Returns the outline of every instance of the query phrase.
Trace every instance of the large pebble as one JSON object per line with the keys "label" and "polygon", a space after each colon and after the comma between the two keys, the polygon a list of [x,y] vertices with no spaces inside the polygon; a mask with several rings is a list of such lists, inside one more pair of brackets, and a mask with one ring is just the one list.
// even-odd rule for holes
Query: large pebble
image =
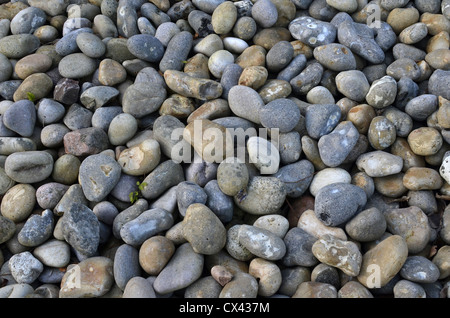
{"label": "large pebble", "polygon": [[172,214],[171,214],[165,210],[156,208],[157,209],[151,209],[143,212],[138,216],[132,220],[124,224],[120,230],[120,236],[127,244],[135,246],[141,245],[144,241],[153,236],[163,231],[168,229],[172,226],[174,222]]}
{"label": "large pebble", "polygon": [[346,46],[355,53],[371,63],[376,64],[382,63],[385,58],[384,52],[375,40],[373,31],[371,28],[364,24],[351,21],[344,21],[339,26],[337,33],[337,37],[340,43]]}
{"label": "large pebble", "polygon": [[97,250],[100,240],[100,224],[96,216],[91,209],[90,209],[85,205],[78,203],[73,203],[70,208],[64,211],[64,215],[61,222],[61,227],[64,238],[73,248],[83,255],[89,256],[93,256]]}
{"label": "large pebble", "polygon": [[129,280],[141,274],[141,269],[139,265],[138,250],[134,247],[130,245],[126,244],[121,244],[117,249],[114,256],[114,264],[113,268],[114,272],[114,278],[115,282],[120,289],[124,290]]}
{"label": "large pebble", "polygon": [[17,152],[10,155],[6,158],[5,165],[5,171],[8,176],[15,181],[21,183],[33,183],[42,181],[51,175],[53,168],[54,161],[52,156],[48,152],[42,151],[27,151],[25,152]]}
{"label": "large pebble", "polygon": [[86,198],[91,201],[98,202],[103,200],[112,190],[119,180],[121,172],[121,167],[114,159],[107,155],[101,154],[89,156],[81,163],[79,171],[79,180]]}
{"label": "large pebble", "polygon": [[354,277],[359,274],[362,260],[362,256],[357,245],[354,242],[341,240],[330,235],[326,235],[315,242],[312,247],[312,251],[314,255],[320,262],[338,268],[348,275]]}
{"label": "large pebble", "polygon": [[225,245],[226,241],[226,230],[219,218],[206,206],[200,203],[194,203],[189,206],[186,212],[186,214],[183,220],[183,235],[190,244],[195,252],[206,255],[210,255],[218,253]]}
{"label": "large pebble", "polygon": [[349,121],[343,121],[336,126],[332,132],[321,137],[318,142],[318,148],[320,157],[324,164],[330,167],[337,167],[346,160],[357,143],[360,135],[354,125]]}
{"label": "large pebble", "polygon": [[8,263],[9,268],[13,277],[17,283],[21,283],[30,284],[34,282],[39,276],[42,272],[44,268],[43,264],[37,259],[29,252],[25,251],[26,252],[19,253],[12,256]]}
{"label": "large pebble", "polygon": [[72,79],[76,79],[84,77],[93,74],[97,66],[95,60],[89,57],[82,53],[74,53],[63,57],[60,62],[58,66],[59,73],[64,77]]}
{"label": "large pebble", "polygon": [[286,251],[286,246],[282,239],[276,235],[269,231],[264,229],[249,225],[242,225],[239,229],[238,236],[239,242],[253,254],[264,259],[269,260],[280,260],[285,255]]}
{"label": "large pebble", "polygon": [[264,176],[257,177],[253,177],[249,182],[247,189],[244,193],[239,193],[234,196],[235,204],[243,210],[251,214],[260,215],[272,214],[277,212],[280,209],[284,202],[286,197],[286,188],[283,182],[276,177]]}
{"label": "large pebble", "polygon": [[[190,285],[200,277],[202,273],[204,264],[204,256],[195,252],[189,243],[184,243],[178,247],[167,265],[158,275],[153,283],[153,287],[158,294],[165,294],[182,289]],[[189,266],[185,265],[189,264]]]}
{"label": "large pebble", "polygon": [[43,211],[41,215],[35,214],[29,217],[22,228],[18,234],[18,240],[20,244],[31,247],[38,246],[45,242],[52,234],[54,226],[53,212],[48,209]]}
{"label": "large pebble", "polygon": [[391,175],[398,173],[402,170],[403,166],[403,159],[400,157],[381,150],[374,151],[368,152],[362,155],[357,159],[356,164],[359,170],[366,173],[372,177],[381,177]]}
{"label": "large pebble", "polygon": [[127,42],[127,46],[131,53],[137,57],[145,61],[152,62],[158,62],[162,59],[165,50],[163,45],[158,39],[151,35],[145,34],[137,34],[130,37]]}
{"label": "large pebble", "polygon": [[8,58],[15,59],[20,59],[37,50],[40,44],[39,39],[35,35],[29,34],[19,34],[15,35],[9,35],[4,37],[0,39],[0,53],[4,55]]}
{"label": "large pebble", "polygon": [[427,216],[420,208],[413,206],[406,208],[390,209],[384,212],[388,231],[393,234],[403,237],[410,253],[414,254],[418,253],[424,249],[430,238],[430,234],[431,228]]}
{"label": "large pebble", "polygon": [[110,258],[102,256],[95,256],[86,259],[77,264],[70,266],[63,276],[61,283],[61,288],[59,294],[59,298],[91,298],[103,296],[113,287],[114,283],[113,262]]}
{"label": "large pebble", "polygon": [[272,129],[277,128],[281,133],[290,131],[297,125],[300,118],[300,111],[297,105],[292,101],[288,99],[283,98],[279,98],[272,101],[268,103],[263,107],[261,108],[260,115],[260,120],[262,125],[267,128]]}
{"label": "large pebble", "polygon": [[315,236],[298,227],[293,227],[288,231],[283,239],[286,247],[286,252],[282,260],[283,264],[287,266],[297,266],[308,267],[317,265],[318,261],[312,252],[312,247],[317,240]]}
{"label": "large pebble", "polygon": [[384,239],[377,245],[365,253],[363,256],[360,272],[356,279],[367,288],[380,288],[385,286],[393,279],[395,275],[399,273],[408,256],[408,248],[404,239],[398,235],[393,235]]}
{"label": "large pebble", "polygon": [[321,21],[314,18],[305,16],[306,17],[300,17],[295,19],[290,22],[288,28],[294,38],[303,42],[312,47],[316,47],[327,44],[331,43],[335,40],[337,32],[336,28],[331,24],[327,22]]}
{"label": "large pebble", "polygon": [[368,242],[373,241],[382,237],[386,230],[387,224],[384,216],[378,208],[372,207],[373,208],[366,209],[362,211],[345,224],[345,229],[347,234],[353,239],[359,242]]}
{"label": "large pebble", "polygon": [[326,186],[320,189],[315,198],[315,206],[314,210],[317,216],[325,225],[334,226],[342,224],[346,222],[363,209],[367,201],[366,193],[359,187],[352,184],[344,183],[335,183]]}

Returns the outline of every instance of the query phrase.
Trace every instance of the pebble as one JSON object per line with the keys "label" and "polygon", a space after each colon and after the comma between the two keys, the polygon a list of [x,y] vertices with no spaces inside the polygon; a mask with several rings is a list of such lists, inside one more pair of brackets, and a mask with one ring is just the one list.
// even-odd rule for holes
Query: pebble
{"label": "pebble", "polygon": [[8,35],[0,39],[0,53],[11,59],[20,59],[32,53],[37,50],[40,45],[40,41],[35,35],[29,34],[18,34],[14,35]]}
{"label": "pebble", "polygon": [[363,209],[367,201],[367,197],[364,190],[352,184],[344,183],[334,183],[321,188],[315,197],[315,204],[314,210],[318,218],[328,226],[336,226],[346,222]]}
{"label": "pebble", "polygon": [[260,115],[260,119],[262,126],[271,129],[278,128],[279,132],[284,133],[289,132],[297,125],[300,118],[300,111],[296,104],[292,101],[286,98],[280,98],[272,101],[268,103],[263,107],[261,108]]}
{"label": "pebble", "polygon": [[[254,226],[248,225],[240,225],[238,233],[238,239],[240,244],[241,244],[253,254],[257,256],[266,260],[273,261],[282,259],[286,253],[286,246],[282,239],[268,230]],[[254,237],[259,237],[259,240],[254,240]]]}
{"label": "pebble", "polygon": [[[404,239],[398,235],[392,235],[382,240],[374,247],[364,254],[359,275],[357,277],[358,281],[367,288],[378,288],[386,286],[401,269],[407,258],[408,254],[408,248]],[[377,277],[373,276],[374,270],[377,270]]]}
{"label": "pebble", "polygon": [[259,114],[264,105],[264,103],[260,95],[252,88],[247,86],[241,85],[237,85],[232,87],[229,91],[228,96],[228,100],[229,106],[231,110],[236,116],[249,120],[254,123],[259,124],[261,123]]}
{"label": "pebble", "polygon": [[123,244],[118,247],[114,256],[114,264],[113,268],[114,274],[114,280],[118,287],[123,291],[126,287],[128,282],[134,277],[138,277],[141,273],[141,269],[139,265],[139,252],[136,248],[131,245]]}
{"label": "pebble", "polygon": [[287,266],[297,266],[308,267],[317,265],[318,261],[312,252],[312,248],[313,244],[317,241],[317,238],[311,234],[298,227],[293,227],[288,231],[283,239],[286,246],[286,252],[282,260],[283,264]]}
{"label": "pebble", "polygon": [[70,246],[65,242],[54,239],[50,239],[43,244],[38,246],[33,250],[33,254],[43,265],[51,267],[64,267],[68,265],[70,261]]}
{"label": "pebble", "polygon": [[312,47],[316,47],[327,44],[332,43],[335,39],[337,35],[337,29],[331,24],[327,22],[318,20],[311,17],[300,17],[295,19],[290,22],[288,28],[292,35],[292,37]]}
{"label": "pebble", "polygon": [[70,206],[69,209],[64,211],[64,215],[61,221],[61,228],[64,239],[76,250],[83,255],[89,256],[93,256],[97,250],[100,238],[100,227],[99,222],[93,211],[83,204],[73,202]]}
{"label": "pebble", "polygon": [[366,153],[362,155],[357,159],[356,164],[359,170],[364,172],[371,177],[382,177],[398,173],[402,170],[403,166],[403,160],[401,157],[394,155],[382,150],[374,150]]}
{"label": "pebble", "polygon": [[418,283],[433,283],[438,280],[440,275],[439,268],[430,260],[425,257],[421,256],[409,256],[406,260],[400,272],[401,277],[410,281]]}
{"label": "pebble", "polygon": [[384,212],[388,231],[393,234],[402,236],[405,240],[409,252],[414,254],[418,253],[424,249],[430,238],[430,226],[426,215],[420,208],[413,206],[407,208],[391,209]]}
{"label": "pebble", "polygon": [[345,228],[346,233],[353,239],[359,242],[367,242],[374,241],[382,237],[386,230],[387,224],[384,216],[380,210],[375,207],[371,207],[373,208],[366,209],[362,211],[346,223]]}
{"label": "pebble", "polygon": [[359,133],[352,123],[348,121],[344,121],[339,123],[330,134],[322,136],[319,140],[318,145],[319,154],[324,164],[330,167],[336,167],[345,161],[357,143],[359,138]]}
{"label": "pebble", "polygon": [[156,235],[151,237],[144,242],[139,249],[139,263],[142,268],[147,274],[152,275],[158,275],[166,265],[174,253],[176,248],[172,241],[165,237],[160,235]]}
{"label": "pebble", "polygon": [[[200,277],[204,266],[204,258],[203,254],[195,253],[190,243],[182,243],[176,250],[166,267],[157,275],[153,285],[154,291],[160,294],[165,294],[182,289],[190,285]],[[190,264],[190,266],[186,266],[186,264]]]}
{"label": "pebble", "polygon": [[314,243],[312,247],[312,252],[317,259],[322,263],[335,267],[343,271],[347,275],[353,277],[357,276],[359,273],[362,260],[362,255],[358,247],[354,242],[337,239],[330,235],[325,235]]}
{"label": "pebble", "polygon": [[373,64],[377,64],[382,63],[385,58],[385,54],[384,52],[374,38],[374,33],[371,28],[364,24],[351,21],[344,21],[338,25],[337,36],[340,43],[345,46],[364,59]]}
{"label": "pebble", "polygon": [[335,104],[315,104],[307,107],[305,114],[305,123],[307,132],[309,136],[315,139],[319,139],[321,137],[330,133],[336,126],[339,122],[341,118],[341,111],[339,107]]}
{"label": "pebble", "polygon": [[17,283],[22,284],[30,284],[37,280],[39,276],[42,272],[44,268],[43,264],[37,259],[30,253],[30,252],[26,251],[21,253],[13,255],[8,261],[8,265],[12,276]]}
{"label": "pebble", "polygon": [[342,240],[347,240],[347,236],[344,230],[338,227],[326,226],[321,220],[317,218],[315,213],[312,209],[307,209],[300,216],[296,225],[299,228],[318,239],[325,235],[330,235]]}
{"label": "pebble", "polygon": [[114,263],[110,258],[102,256],[93,256],[81,261],[80,263],[70,266],[63,276],[61,283],[61,288],[59,294],[59,298],[88,298],[99,297],[104,295],[111,290],[114,284],[114,276],[113,271]]}
{"label": "pebble", "polygon": [[291,298],[337,298],[338,293],[336,289],[333,285],[326,283],[308,281],[306,282],[302,282],[298,287],[295,293]]}
{"label": "pebble", "polygon": [[120,231],[120,235],[124,242],[130,245],[136,246],[141,245],[144,241],[153,236],[171,227],[174,223],[173,216],[168,212],[162,209],[155,208],[143,212],[138,216],[132,220],[126,223],[121,227]]}
{"label": "pebble", "polygon": [[18,234],[18,240],[20,244],[31,247],[38,246],[45,242],[52,234],[54,226],[53,212],[48,209],[43,211],[41,215],[33,215],[29,217],[22,228]]}

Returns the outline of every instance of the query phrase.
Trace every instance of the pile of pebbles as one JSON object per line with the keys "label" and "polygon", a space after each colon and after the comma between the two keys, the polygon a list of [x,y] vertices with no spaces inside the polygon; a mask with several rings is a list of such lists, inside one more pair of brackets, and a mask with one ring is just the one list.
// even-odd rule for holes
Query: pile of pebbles
{"label": "pile of pebbles", "polygon": [[[242,0],[236,1],[214,0],[0,0],[0,298],[61,298],[84,297],[125,298],[290,298],[449,298],[450,256],[450,131],[450,0]],[[240,140],[228,131],[255,132]],[[215,161],[200,155],[213,148]],[[200,131],[204,139],[190,138]]]}

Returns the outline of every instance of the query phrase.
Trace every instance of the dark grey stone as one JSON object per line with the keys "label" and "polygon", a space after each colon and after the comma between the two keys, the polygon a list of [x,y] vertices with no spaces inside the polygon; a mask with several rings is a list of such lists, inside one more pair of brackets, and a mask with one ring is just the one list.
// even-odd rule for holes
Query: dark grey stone
{"label": "dark grey stone", "polygon": [[220,188],[216,179],[210,181],[204,186],[204,190],[207,196],[206,206],[210,208],[219,219],[221,222],[226,223],[230,222],[232,220],[234,208],[234,205],[232,197],[228,196],[222,192]]}
{"label": "dark grey stone", "polygon": [[139,250],[135,247],[128,244],[123,244],[118,247],[114,256],[114,264],[113,269],[115,282],[120,289],[124,290],[126,285],[130,279],[136,276],[141,276],[142,271],[139,262]]}
{"label": "dark grey stone", "polygon": [[289,99],[285,98],[279,98],[270,102],[263,106],[260,110],[260,119],[262,126],[271,129],[278,128],[279,132],[283,133],[291,131],[298,123],[300,119],[301,114],[299,108],[296,103]]}
{"label": "dark grey stone", "polygon": [[199,203],[206,204],[208,197],[204,189],[197,184],[193,182],[188,181],[184,181],[179,183],[177,187],[176,193],[178,210],[180,214],[184,217],[187,209],[191,204],[195,203]]}
{"label": "dark grey stone", "polygon": [[192,48],[193,38],[192,34],[186,31],[182,31],[172,37],[168,44],[164,54],[159,64],[159,68],[162,73],[169,69],[181,71],[184,68],[185,62],[188,58],[188,55]]}
{"label": "dark grey stone", "polygon": [[49,209],[45,209],[41,215],[35,214],[29,217],[22,228],[18,234],[18,239],[19,243],[25,246],[32,247],[37,246],[43,243],[52,236],[54,225],[53,211]]}
{"label": "dark grey stone", "polygon": [[298,198],[307,191],[312,180],[314,175],[314,165],[309,161],[305,159],[289,164],[282,167],[273,175],[282,181],[285,185],[288,197],[294,198]]}
{"label": "dark grey stone", "polygon": [[28,100],[19,100],[10,106],[5,112],[2,116],[3,124],[9,129],[15,132],[23,137],[28,137],[32,136],[35,127],[36,119],[36,109],[34,103]]}
{"label": "dark grey stone", "polygon": [[345,121],[338,124],[334,130],[330,133],[321,137],[318,142],[318,147],[320,156],[324,164],[330,167],[336,167],[343,163],[357,143],[360,134],[351,121]]}
{"label": "dark grey stone", "polygon": [[345,223],[362,210],[367,202],[367,196],[363,189],[353,184],[341,183],[334,183],[321,188],[315,197],[314,210],[317,217],[327,226],[337,226]]}
{"label": "dark grey stone", "polygon": [[318,139],[323,136],[330,133],[337,125],[341,118],[341,109],[335,104],[313,104],[307,107],[305,115],[305,123],[307,132],[309,136],[315,139]]}
{"label": "dark grey stone", "polygon": [[287,41],[279,41],[267,52],[266,59],[266,66],[269,72],[273,72],[276,73],[280,71],[286,67],[290,63],[294,56],[294,49],[291,43]]}
{"label": "dark grey stone", "polygon": [[79,169],[79,181],[86,198],[90,201],[99,202],[105,198],[117,184],[120,178],[121,172],[121,167],[114,159],[107,155],[103,154],[95,154],[97,155],[92,155],[83,160]]}
{"label": "dark grey stone", "polygon": [[127,39],[127,47],[130,52],[138,58],[150,62],[159,62],[162,58],[165,51],[164,47],[160,41],[155,37],[151,35],[147,34],[136,34]]}
{"label": "dark grey stone", "polygon": [[416,255],[414,256],[410,256],[407,258],[400,271],[400,276],[410,281],[418,283],[432,283],[436,282],[439,278],[440,274],[439,268],[430,260],[423,256]]}
{"label": "dark grey stone", "polygon": [[282,263],[287,266],[303,266],[308,267],[317,265],[319,262],[312,252],[312,248],[313,244],[317,241],[317,238],[298,227],[294,227],[289,230],[286,234],[283,240],[286,246],[286,253],[282,260]]}
{"label": "dark grey stone", "polygon": [[384,52],[375,40],[374,37],[374,31],[365,24],[348,21],[345,21],[340,24],[337,32],[337,36],[340,43],[350,48],[353,53],[357,54],[372,64],[378,64],[383,62],[385,57]]}
{"label": "dark grey stone", "polygon": [[438,69],[433,72],[429,79],[428,86],[429,93],[433,94],[437,96],[441,96],[445,98],[446,99],[450,99],[450,90],[448,89],[450,86],[450,71],[440,70],[442,69]]}
{"label": "dark grey stone", "polygon": [[289,81],[292,87],[292,91],[296,94],[301,95],[305,95],[313,88],[319,84],[323,74],[324,70],[323,66],[319,62],[314,62],[305,67],[298,75],[294,77]]}
{"label": "dark grey stone", "polygon": [[64,213],[61,223],[61,227],[64,238],[71,246],[81,254],[87,256],[87,257],[92,256],[96,253],[100,239],[100,227],[99,222],[92,210],[85,205],[78,203],[73,203]]}

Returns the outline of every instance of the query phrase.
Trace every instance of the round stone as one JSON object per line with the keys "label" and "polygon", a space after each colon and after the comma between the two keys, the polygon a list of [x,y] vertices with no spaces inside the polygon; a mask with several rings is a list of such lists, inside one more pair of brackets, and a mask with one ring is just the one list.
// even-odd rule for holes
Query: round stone
{"label": "round stone", "polygon": [[344,183],[334,183],[321,188],[315,197],[315,206],[314,210],[318,218],[327,226],[335,226],[346,223],[349,220],[363,209],[367,201],[367,197],[364,191],[359,187],[352,184]]}
{"label": "round stone", "polygon": [[151,35],[147,34],[138,34],[130,37],[127,41],[127,47],[132,54],[141,59],[145,61],[152,62],[159,62],[162,58],[164,54],[165,49],[161,42],[155,37]]}
{"label": "round stone", "polygon": [[58,69],[60,73],[63,77],[74,79],[81,78],[93,74],[97,66],[95,60],[89,57],[82,53],[74,53],[63,57],[58,65]]}
{"label": "round stone", "polygon": [[418,155],[425,156],[436,154],[442,146],[443,142],[442,136],[437,129],[430,127],[421,127],[411,131],[407,139],[409,145],[414,153]]}
{"label": "round stone", "polygon": [[283,133],[291,131],[298,123],[300,119],[300,111],[297,105],[291,100],[284,98],[280,98],[272,101],[268,103],[261,108],[260,115],[260,121],[263,126],[272,130],[278,128],[279,132]]}
{"label": "round stone", "polygon": [[152,275],[158,275],[166,265],[174,253],[175,251],[175,246],[172,241],[163,236],[158,235],[150,238],[145,241],[144,242],[139,249],[139,263],[142,268],[147,274]]}
{"label": "round stone", "polygon": [[226,240],[226,230],[219,218],[206,206],[200,203],[194,203],[189,206],[186,211],[186,214],[183,220],[183,235],[185,238],[191,245],[195,252],[206,255],[211,255],[215,254],[225,246]]}
{"label": "round stone", "polygon": [[220,163],[217,169],[217,179],[218,185],[221,191],[227,195],[232,196],[237,194],[242,191],[244,191],[249,181],[249,174],[248,169],[245,163],[240,161],[236,158],[229,158]]}
{"label": "round stone", "polygon": [[345,228],[346,231],[351,238],[359,242],[367,242],[374,241],[378,239],[385,233],[387,225],[383,214],[375,207],[373,207],[362,211],[346,223]]}
{"label": "round stone", "polygon": [[97,35],[87,32],[83,32],[78,34],[76,38],[76,42],[78,46],[82,53],[89,57],[94,58],[100,58],[105,54],[106,50],[106,46]]}

